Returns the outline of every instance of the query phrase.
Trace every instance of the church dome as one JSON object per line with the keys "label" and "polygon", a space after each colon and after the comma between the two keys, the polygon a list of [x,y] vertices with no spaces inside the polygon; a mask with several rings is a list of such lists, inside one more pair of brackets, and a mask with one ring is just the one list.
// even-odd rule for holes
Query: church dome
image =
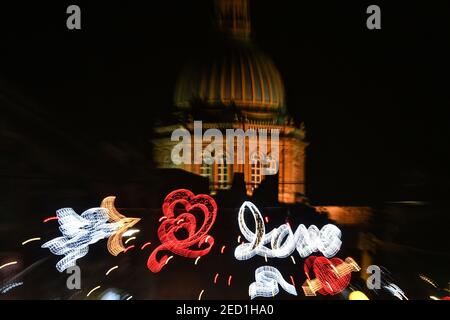
{"label": "church dome", "polygon": [[175,105],[180,108],[189,108],[194,101],[199,101],[204,105],[212,108],[219,107],[235,106],[242,111],[262,113],[279,113],[285,111],[285,94],[283,82],[279,72],[270,58],[255,48],[250,42],[240,41],[231,41],[212,51],[208,56],[199,58],[199,62],[192,62],[184,68],[177,82],[175,94]]}

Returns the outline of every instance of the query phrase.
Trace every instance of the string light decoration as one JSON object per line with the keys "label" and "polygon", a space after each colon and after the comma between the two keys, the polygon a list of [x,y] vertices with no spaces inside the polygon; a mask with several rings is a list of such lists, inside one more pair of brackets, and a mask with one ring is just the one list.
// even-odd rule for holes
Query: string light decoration
{"label": "string light decoration", "polygon": [[297,292],[295,286],[290,284],[284,279],[279,270],[274,267],[270,266],[264,266],[255,270],[255,282],[251,283],[249,287],[249,295],[251,299],[258,297],[273,297],[279,293],[279,285],[287,292],[292,295],[297,296]]}
{"label": "string light decoration", "polygon": [[41,248],[47,248],[55,255],[65,255],[56,265],[57,271],[62,272],[70,267],[75,266],[77,259],[84,257],[88,253],[89,245],[93,244],[102,239],[109,237],[121,227],[121,223],[108,223],[109,218],[108,213],[108,209],[102,208],[93,208],[85,211],[80,216],[71,208],[65,208],[57,211],[58,221],[60,225],[59,229],[63,236],[51,240],[43,244]]}
{"label": "string light decoration", "polygon": [[6,285],[0,288],[0,292],[1,294],[5,294],[15,288],[23,285],[25,283],[21,282],[15,282]]}
{"label": "string light decoration", "polygon": [[[238,214],[238,222],[241,233],[248,242],[240,244],[235,250],[235,258],[239,260],[247,260],[257,255],[267,258],[285,258],[291,255],[296,249],[302,258],[307,257],[313,253],[319,251],[327,258],[333,257],[340,249],[342,243],[341,239],[341,231],[334,225],[328,224],[319,230],[316,226],[312,225],[307,229],[303,224],[298,227],[294,234],[289,224],[284,224],[266,234],[264,220],[259,210],[253,203],[246,201],[241,207]],[[252,213],[255,224],[255,232],[252,232],[248,227],[245,221],[245,213],[247,209]],[[265,246],[270,243],[270,248]]]}
{"label": "string light decoration", "polygon": [[[307,258],[304,265],[304,269],[307,279],[302,287],[305,296],[316,296],[317,292],[323,295],[334,295],[340,293],[349,285],[351,278],[351,272],[355,272],[360,271],[360,268],[352,258],[346,258],[345,262],[338,258],[329,259],[322,257],[310,256],[312,257]],[[311,281],[310,274],[311,269],[312,270],[316,278]]]}
{"label": "string light decoration", "polygon": [[[127,217],[118,212],[115,206],[115,196],[110,196],[102,200],[101,207],[107,209],[108,216],[110,222],[119,224],[118,230],[109,237],[107,245],[108,251],[114,256],[116,256],[127,250],[123,241],[124,234],[142,219],[137,218]],[[134,229],[134,234],[136,231]]]}
{"label": "string light decoration", "polygon": [[[209,253],[214,243],[214,238],[208,234],[215,221],[217,213],[217,205],[213,198],[207,195],[201,194],[196,196],[191,191],[184,189],[172,191],[165,199],[162,208],[165,219],[160,219],[161,224],[158,229],[158,234],[161,244],[150,254],[147,264],[148,269],[155,273],[159,272],[165,265],[169,258],[166,254],[158,261],[157,254],[162,251],[169,251],[180,256],[194,259],[205,255]],[[191,213],[195,210],[203,213],[203,224],[198,228],[196,217]],[[183,239],[179,239],[176,234],[179,230],[184,230],[187,234],[187,238]],[[175,216],[175,209],[183,209],[181,214]]]}

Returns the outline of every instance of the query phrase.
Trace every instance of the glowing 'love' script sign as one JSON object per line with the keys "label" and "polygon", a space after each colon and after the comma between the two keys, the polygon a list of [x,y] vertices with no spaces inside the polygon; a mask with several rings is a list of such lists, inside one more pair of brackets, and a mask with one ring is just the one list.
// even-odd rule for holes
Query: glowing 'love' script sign
{"label": "glowing 'love' script sign", "polygon": [[[196,258],[205,255],[209,253],[214,243],[214,238],[207,234],[215,221],[217,213],[217,206],[215,200],[209,196],[201,194],[196,196],[189,190],[181,189],[172,192],[166,197],[162,207],[164,215],[161,219],[162,223],[158,229],[158,234],[161,244],[151,254],[148,260],[147,265],[152,272],[157,273],[165,266],[169,259],[166,254],[158,261],[157,254],[161,251],[170,251],[178,255],[189,258]],[[203,214],[203,223],[197,231],[197,220],[192,212],[196,210]],[[179,239],[176,234],[179,230],[184,230],[187,234],[187,238],[183,239]],[[175,216],[175,209],[182,209],[181,214]]]}
{"label": "glowing 'love' script sign", "polygon": [[[268,233],[265,233],[265,226],[263,218],[257,207],[252,203],[247,201],[243,203],[239,211],[238,218],[239,227],[243,235],[248,242],[240,245],[235,249],[235,258],[239,260],[247,260],[257,255],[270,258],[285,258],[292,254],[296,248],[302,258],[306,257],[319,250],[325,257],[329,258],[335,255],[340,249],[342,243],[341,239],[341,231],[334,225],[328,224],[319,230],[316,226],[312,225],[307,229],[303,224],[299,226],[294,234],[291,228],[288,224],[284,224]],[[249,209],[253,216],[255,223],[255,234],[246,226],[245,215],[246,209]],[[269,248],[264,245],[270,243],[271,247]]]}

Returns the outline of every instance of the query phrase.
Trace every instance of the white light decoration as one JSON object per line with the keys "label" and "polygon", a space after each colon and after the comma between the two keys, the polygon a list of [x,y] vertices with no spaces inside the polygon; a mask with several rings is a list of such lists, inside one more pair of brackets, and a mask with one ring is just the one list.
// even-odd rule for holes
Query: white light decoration
{"label": "white light decoration", "polygon": [[0,287],[0,292],[1,294],[5,294],[11,290],[15,288],[23,285],[23,282],[13,282],[15,283],[11,283],[1,288]]}
{"label": "white light decoration", "polygon": [[392,295],[396,297],[400,300],[409,300],[406,296],[402,289],[399,288],[396,284],[390,283],[387,285],[383,286],[384,288],[385,289],[391,293]]}
{"label": "white light decoration", "polygon": [[60,225],[59,229],[63,236],[51,240],[43,244],[41,248],[48,248],[54,255],[66,255],[56,265],[57,271],[62,272],[70,267],[75,266],[76,260],[84,256],[88,253],[89,245],[93,244],[102,239],[107,238],[116,232],[120,228],[120,223],[108,223],[109,218],[108,213],[108,209],[102,208],[93,208],[86,211],[79,215],[72,208],[65,208],[57,211],[58,221]]}
{"label": "white light decoration", "polygon": [[[264,220],[259,210],[253,203],[246,201],[241,207],[238,214],[238,223],[242,234],[248,242],[240,245],[235,249],[235,258],[239,260],[247,260],[257,255],[270,258],[285,258],[291,255],[296,249],[302,258],[307,257],[313,253],[319,251],[327,258],[333,257],[340,249],[342,243],[341,239],[341,231],[334,225],[328,224],[319,230],[316,226],[312,225],[307,229],[303,224],[299,226],[294,234],[289,224],[284,224],[266,234]],[[253,216],[255,223],[255,234],[246,226],[245,215],[246,209],[249,209]],[[265,246],[270,243],[270,248]]]}
{"label": "white light decoration", "polygon": [[255,278],[256,282],[251,283],[249,287],[249,295],[251,299],[258,297],[273,297],[279,293],[279,285],[287,292],[292,295],[297,296],[297,292],[294,286],[285,281],[279,270],[274,267],[268,266],[264,266],[255,270]]}

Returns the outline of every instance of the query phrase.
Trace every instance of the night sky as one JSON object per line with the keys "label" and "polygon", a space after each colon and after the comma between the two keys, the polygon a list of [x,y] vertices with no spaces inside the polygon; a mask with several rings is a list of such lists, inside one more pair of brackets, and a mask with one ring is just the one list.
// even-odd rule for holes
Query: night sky
{"label": "night sky", "polygon": [[[297,122],[305,121],[310,144],[307,154],[307,196],[317,201],[366,203],[381,200],[444,199],[448,188],[450,127],[446,109],[449,104],[448,72],[445,67],[450,36],[448,6],[442,1],[375,1],[296,1],[254,0],[252,4],[253,36],[258,47],[272,57],[286,83],[288,110]],[[151,139],[154,121],[171,110],[176,77],[190,57],[207,50],[214,33],[212,1],[166,1],[159,1],[68,1],[0,4],[0,81],[29,101],[51,126],[58,126],[75,136],[87,137],[91,140],[130,141]],[[82,31],[66,30],[66,7],[70,4],[80,4],[82,11]],[[369,4],[379,4],[382,10],[382,30],[370,31],[366,28],[366,9]]]}

